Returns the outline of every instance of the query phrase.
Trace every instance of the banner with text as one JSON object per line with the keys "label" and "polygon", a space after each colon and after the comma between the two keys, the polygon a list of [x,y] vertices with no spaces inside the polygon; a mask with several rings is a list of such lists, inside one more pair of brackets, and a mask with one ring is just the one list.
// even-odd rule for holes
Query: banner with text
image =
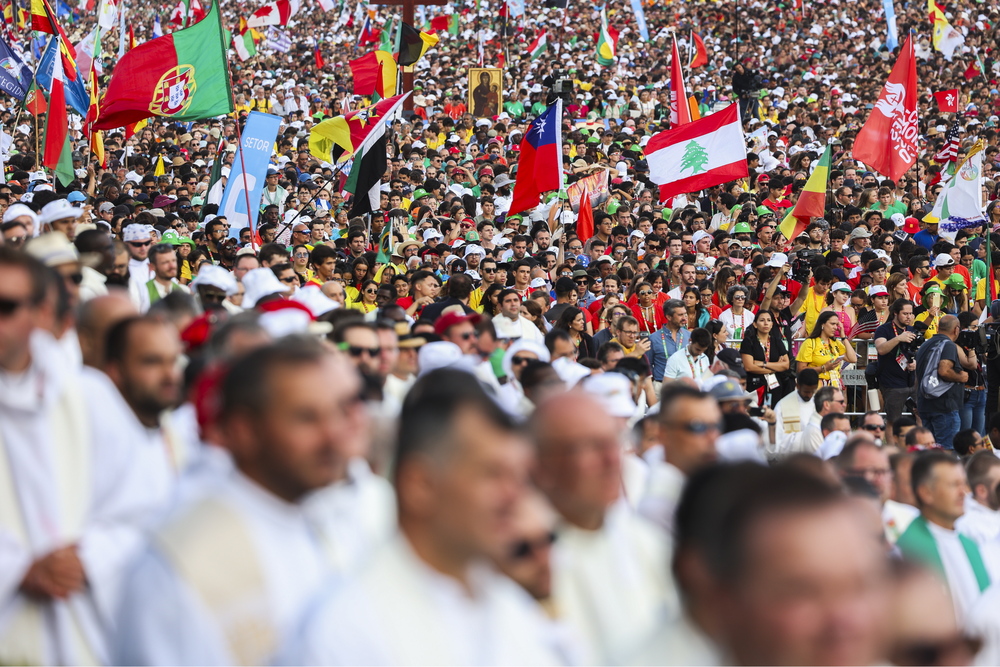
{"label": "banner with text", "polygon": [[[238,239],[241,228],[248,227],[255,229],[267,171],[282,118],[275,115],[251,111],[243,131],[241,144],[237,149],[220,206],[219,215],[226,217],[230,223],[230,236]],[[247,191],[249,193],[249,211]]]}
{"label": "banner with text", "polygon": [[609,188],[609,173],[605,168],[577,181],[567,188],[567,197],[574,212],[579,212],[580,201],[585,190],[589,192],[591,207],[595,208],[607,201],[610,195]]}

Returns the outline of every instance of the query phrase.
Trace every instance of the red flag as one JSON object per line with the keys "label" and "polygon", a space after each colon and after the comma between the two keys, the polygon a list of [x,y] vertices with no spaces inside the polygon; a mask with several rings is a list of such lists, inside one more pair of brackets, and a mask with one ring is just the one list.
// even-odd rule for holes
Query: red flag
{"label": "red flag", "polygon": [[47,104],[44,96],[40,90],[33,85],[25,97],[25,109],[35,117],[47,111]]}
{"label": "red flag", "polygon": [[958,89],[953,89],[936,92],[933,94],[941,113],[956,113],[958,110]]}
{"label": "red flag", "polygon": [[585,242],[593,236],[595,224],[589,191],[585,189],[582,194],[580,200],[578,216],[576,224],[576,232],[578,237],[581,242]]}
{"label": "red flag", "polygon": [[287,25],[289,21],[298,11],[300,7],[298,0],[275,0],[255,11],[247,21],[248,26],[256,28],[271,25]]}
{"label": "red flag", "polygon": [[676,38],[673,38],[672,50],[670,90],[670,124],[671,128],[691,122],[690,108],[686,102],[688,98],[684,84],[683,73]]}
{"label": "red flag", "polygon": [[917,140],[919,136],[917,98],[917,76],[912,37],[908,37],[870,116],[856,138],[853,151],[854,157],[878,172],[897,181],[917,160]]}
{"label": "red flag", "polygon": [[64,146],[68,135],[68,122],[64,89],[63,66],[61,58],[54,58],[49,104],[45,133],[45,141],[43,159],[43,165],[53,170],[57,167]]}
{"label": "red flag", "polygon": [[384,98],[394,95],[396,91],[397,79],[397,68],[391,53],[384,51],[374,51],[349,62],[354,85],[353,92],[357,95],[369,96],[375,93]]}
{"label": "red flag", "polygon": [[323,58],[318,43],[314,50],[314,54],[315,62],[317,69],[322,70],[325,66],[325,62]]}
{"label": "red flag", "polygon": [[689,64],[689,69],[693,69],[697,67],[703,66],[708,64],[708,60],[707,51],[704,42],[700,36],[692,31],[691,34],[692,41],[695,51]]}
{"label": "red flag", "polygon": [[438,32],[447,32],[450,26],[451,17],[446,15],[444,16],[437,16],[432,18],[430,22],[431,29]]}

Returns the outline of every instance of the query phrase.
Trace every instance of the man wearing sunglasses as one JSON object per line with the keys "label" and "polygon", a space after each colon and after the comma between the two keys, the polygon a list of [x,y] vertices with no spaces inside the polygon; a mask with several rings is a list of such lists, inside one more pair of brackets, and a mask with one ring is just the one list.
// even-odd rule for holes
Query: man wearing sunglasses
{"label": "man wearing sunglasses", "polygon": [[336,345],[348,358],[361,374],[368,376],[379,376],[381,348],[379,337],[373,325],[360,321],[352,321],[334,329],[334,341]]}
{"label": "man wearing sunglasses", "polygon": [[129,271],[131,279],[143,285],[150,280],[152,270],[150,266],[148,256],[152,242],[149,228],[145,225],[137,223],[132,223],[122,229],[122,237],[129,255]]}

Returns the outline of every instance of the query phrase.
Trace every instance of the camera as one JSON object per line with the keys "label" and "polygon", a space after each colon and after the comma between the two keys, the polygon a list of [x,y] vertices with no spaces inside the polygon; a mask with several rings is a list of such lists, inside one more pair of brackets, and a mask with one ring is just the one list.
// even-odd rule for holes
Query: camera
{"label": "camera", "polygon": [[759,417],[757,418],[763,417],[764,413],[764,407],[756,407],[752,406],[748,408],[748,412],[749,416],[754,417]]}
{"label": "camera", "polygon": [[791,263],[791,278],[796,281],[803,284],[807,284],[816,258],[822,258],[822,253],[820,250],[807,248],[801,249],[794,254]]}
{"label": "camera", "polygon": [[967,351],[975,351],[976,355],[982,359],[985,355],[986,349],[986,333],[985,328],[977,331],[967,330],[960,331],[956,343]]}
{"label": "camera", "polygon": [[926,331],[928,327],[927,322],[917,322],[912,326],[916,335],[913,341],[909,343],[900,343],[898,347],[899,351],[909,360],[914,360],[920,347],[926,340]]}

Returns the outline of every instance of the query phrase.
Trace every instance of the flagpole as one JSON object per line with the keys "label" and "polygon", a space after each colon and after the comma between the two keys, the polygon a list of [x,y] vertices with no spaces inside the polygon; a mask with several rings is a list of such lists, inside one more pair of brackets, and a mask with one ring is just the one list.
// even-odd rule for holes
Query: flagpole
{"label": "flagpole", "polygon": [[334,181],[332,180],[340,174],[347,163],[346,159],[336,167],[334,173],[327,179],[325,184],[316,190],[308,202],[297,211],[295,216],[281,227],[276,233],[276,238],[293,224],[301,216],[302,212],[312,204],[318,196],[321,189]]}

